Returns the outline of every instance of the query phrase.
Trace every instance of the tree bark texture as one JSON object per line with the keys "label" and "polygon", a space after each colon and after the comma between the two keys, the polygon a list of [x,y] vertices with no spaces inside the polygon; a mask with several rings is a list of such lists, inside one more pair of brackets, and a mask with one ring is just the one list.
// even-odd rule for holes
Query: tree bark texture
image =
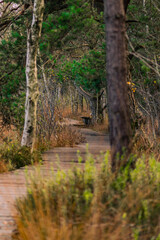
{"label": "tree bark texture", "polygon": [[[94,7],[97,8],[98,12],[100,12],[104,10],[103,4],[103,0],[95,0],[94,3]],[[125,12],[127,12],[127,8],[130,2],[130,0],[123,0]]]}
{"label": "tree bark texture", "polygon": [[80,111],[83,112],[83,95],[79,94],[78,95],[79,101]]}
{"label": "tree bark texture", "polygon": [[130,0],[123,0],[125,13],[127,12],[127,9],[130,2]]}
{"label": "tree bark texture", "polygon": [[[104,0],[105,10],[106,35],[107,53],[107,74],[108,94],[109,114],[110,136],[110,140],[112,161],[112,165],[113,169],[120,164],[120,158],[123,153],[124,149],[129,150],[131,134],[130,118],[129,109],[127,87],[127,55],[126,51],[125,26],[125,13],[124,9],[123,0]],[[119,158],[116,157],[119,152]]]}
{"label": "tree bark texture", "polygon": [[50,98],[50,93],[47,81],[47,77],[46,77],[44,65],[43,61],[41,57],[40,49],[38,49],[38,52],[40,64],[41,66],[40,67],[42,72],[42,76],[44,84],[45,89],[47,94],[47,97],[50,104],[52,101],[51,96]]}
{"label": "tree bark texture", "polygon": [[77,114],[78,112],[78,104],[79,106],[78,102],[79,104],[78,99],[78,92],[75,88],[74,95],[74,113]]}
{"label": "tree bark texture", "polygon": [[37,64],[38,42],[41,35],[41,31],[43,18],[44,4],[44,0],[35,0],[34,2],[33,13],[32,21],[30,29],[28,30],[27,47],[26,69],[26,92],[25,113],[25,120],[23,134],[21,144],[23,146],[27,146],[31,147],[33,152],[34,146],[35,148],[36,132],[37,110],[37,104],[39,92],[38,89],[37,68]]}
{"label": "tree bark texture", "polygon": [[97,113],[97,97],[94,97],[90,98],[90,102],[89,100],[91,113],[92,121],[91,119],[92,124],[98,123],[97,122],[98,118]]}
{"label": "tree bark texture", "polygon": [[101,94],[97,97],[97,101],[98,105],[97,103],[97,109],[98,123],[103,123],[104,118],[103,117],[103,109],[102,105],[103,107],[102,102],[102,95]]}

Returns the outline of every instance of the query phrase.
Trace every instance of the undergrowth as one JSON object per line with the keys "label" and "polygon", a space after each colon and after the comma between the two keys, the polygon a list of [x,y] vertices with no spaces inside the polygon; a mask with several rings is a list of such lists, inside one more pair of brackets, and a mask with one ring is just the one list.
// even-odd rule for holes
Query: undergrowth
{"label": "undergrowth", "polygon": [[[109,155],[107,152],[103,157],[103,161],[100,167],[97,166],[92,156],[88,153],[87,162],[83,165],[81,157],[79,155],[79,164],[74,166],[72,170],[64,171],[60,169],[56,172],[53,169],[51,177],[47,180],[43,178],[39,171],[36,172],[35,176],[30,179],[31,183],[28,188],[27,196],[23,199],[19,199],[16,204],[18,212],[18,215],[16,219],[17,227],[19,233],[15,238],[21,240],[82,240],[95,240],[99,239],[112,240],[160,240],[160,164],[152,155],[148,160],[144,156],[138,159],[134,156],[130,157],[128,164],[124,169],[120,169],[117,173],[112,173],[109,161]],[[136,164],[134,169],[131,167],[136,159]]]}
{"label": "undergrowth", "polygon": [[108,117],[107,115],[101,124],[101,121],[100,123],[98,122],[93,125],[88,126],[95,131],[103,133],[106,133],[104,134],[108,133],[109,126]]}
{"label": "undergrowth", "polygon": [[53,136],[52,142],[54,147],[61,147],[68,146],[72,147],[85,141],[85,139],[80,132],[76,129],[72,128],[69,126],[64,125],[58,128],[57,129],[55,136]]}
{"label": "undergrowth", "polygon": [[48,132],[44,134],[42,131],[38,138],[35,151],[31,154],[31,150],[30,148],[25,146],[21,147],[20,141],[20,137],[16,131],[12,132],[9,134],[2,134],[5,136],[0,135],[0,173],[1,173],[17,169],[24,166],[29,165],[33,163],[41,161],[42,159],[41,153],[46,150],[50,148],[59,147],[63,147],[68,146],[72,147],[75,145],[85,141],[84,137],[82,135],[78,130],[74,129],[69,126],[57,124],[54,131],[50,136]]}
{"label": "undergrowth", "polygon": [[85,142],[85,138],[82,135],[79,130],[75,129],[72,127],[65,125],[57,125],[54,131],[51,136],[47,137],[47,135],[40,135],[38,139],[37,148],[43,151],[50,148],[59,147],[72,147],[83,142]]}
{"label": "undergrowth", "polygon": [[153,136],[152,130],[151,126],[149,129],[148,124],[144,124],[146,125],[143,125],[136,130],[133,139],[133,147],[132,151],[138,155],[140,156],[141,155],[145,152],[145,155],[150,156],[153,152],[158,162],[159,160],[160,162],[160,137],[158,131],[157,131],[155,136]]}
{"label": "undergrowth", "polygon": [[35,151],[35,152],[31,154],[31,151],[29,147],[23,146],[21,147],[19,143],[17,142],[7,142],[0,145],[0,173],[17,169],[33,163],[41,159],[40,154],[38,151]]}

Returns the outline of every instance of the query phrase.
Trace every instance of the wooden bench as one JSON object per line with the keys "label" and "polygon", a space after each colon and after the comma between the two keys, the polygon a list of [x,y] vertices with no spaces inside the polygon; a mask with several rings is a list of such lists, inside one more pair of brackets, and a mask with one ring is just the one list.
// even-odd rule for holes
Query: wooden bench
{"label": "wooden bench", "polygon": [[89,117],[81,117],[83,121],[84,124],[86,125],[90,125],[91,123],[91,118]]}

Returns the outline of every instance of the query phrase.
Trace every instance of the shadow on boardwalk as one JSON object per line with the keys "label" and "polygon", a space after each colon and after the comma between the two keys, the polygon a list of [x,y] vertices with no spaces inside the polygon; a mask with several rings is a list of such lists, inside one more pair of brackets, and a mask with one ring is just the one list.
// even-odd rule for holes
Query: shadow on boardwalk
{"label": "shadow on boardwalk", "polygon": [[[96,157],[101,152],[105,152],[109,148],[109,144],[108,135],[102,134],[86,128],[81,128],[80,130],[82,134],[86,139],[86,142],[72,148],[70,147],[65,147],[55,148],[52,150],[46,151],[43,155],[43,159],[44,161],[42,166],[40,167],[42,172],[46,177],[50,175],[50,168],[54,166],[55,172],[57,167],[57,155],[59,155],[59,161],[61,166],[64,170],[70,168],[73,164],[77,162],[77,151],[79,150],[83,159],[82,164],[85,162],[86,148],[86,143],[88,143],[89,147],[89,152],[93,154]],[[21,197],[25,195],[26,191],[25,168],[20,169],[9,173],[1,174],[0,177],[0,240],[11,240],[12,233],[15,228],[14,218],[16,214],[16,211],[14,205],[15,200],[17,197]],[[34,173],[36,167],[28,166],[28,172]],[[78,125],[78,122],[75,120],[71,120],[67,123],[73,125]]]}

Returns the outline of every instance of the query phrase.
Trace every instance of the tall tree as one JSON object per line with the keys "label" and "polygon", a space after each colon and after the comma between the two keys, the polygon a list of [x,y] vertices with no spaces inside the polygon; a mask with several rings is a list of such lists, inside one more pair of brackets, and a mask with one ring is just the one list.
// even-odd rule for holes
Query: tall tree
{"label": "tall tree", "polygon": [[123,0],[125,13],[127,12],[127,9],[130,2],[130,0]]}
{"label": "tall tree", "polygon": [[40,39],[42,25],[44,8],[44,0],[36,0],[34,1],[33,14],[32,21],[30,29],[28,30],[27,49],[26,70],[26,93],[25,114],[25,121],[22,139],[21,145],[23,145],[31,147],[33,151],[35,145],[36,131],[37,111],[37,107],[38,93],[39,95],[38,89],[37,68],[37,61],[38,47],[39,37]]}
{"label": "tall tree", "polygon": [[111,151],[112,161],[112,166],[114,170],[117,165],[120,165],[120,158],[123,153],[124,149],[129,150],[130,145],[131,133],[130,118],[128,102],[127,85],[127,65],[126,46],[125,31],[126,33],[125,22],[125,13],[124,4],[123,0],[104,0],[105,13],[106,33],[107,55],[107,71],[108,93],[109,114],[110,136]]}

